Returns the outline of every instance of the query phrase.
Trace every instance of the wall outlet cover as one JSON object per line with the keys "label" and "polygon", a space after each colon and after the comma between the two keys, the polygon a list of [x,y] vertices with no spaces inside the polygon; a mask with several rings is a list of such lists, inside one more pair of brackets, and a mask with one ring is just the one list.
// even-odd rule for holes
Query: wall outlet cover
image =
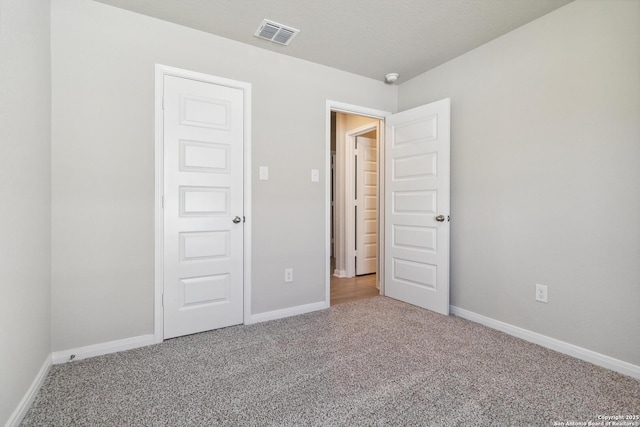
{"label": "wall outlet cover", "polygon": [[293,282],[293,268],[286,268],[285,271],[284,281],[287,283]]}
{"label": "wall outlet cover", "polygon": [[535,299],[540,302],[547,303],[548,301],[548,287],[545,285],[536,284],[535,293]]}

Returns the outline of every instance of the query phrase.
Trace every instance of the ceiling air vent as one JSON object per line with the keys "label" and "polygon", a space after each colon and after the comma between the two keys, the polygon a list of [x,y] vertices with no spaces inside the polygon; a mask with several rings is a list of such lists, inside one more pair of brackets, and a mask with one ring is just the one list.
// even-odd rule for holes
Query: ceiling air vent
{"label": "ceiling air vent", "polygon": [[255,36],[277,43],[284,45],[288,45],[297,34],[298,34],[299,30],[284,26],[281,24],[264,19],[255,34]]}

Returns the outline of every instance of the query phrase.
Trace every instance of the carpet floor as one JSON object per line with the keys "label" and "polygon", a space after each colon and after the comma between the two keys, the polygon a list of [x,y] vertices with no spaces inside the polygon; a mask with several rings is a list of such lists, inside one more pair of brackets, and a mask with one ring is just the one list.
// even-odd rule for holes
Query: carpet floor
{"label": "carpet floor", "polygon": [[54,366],[21,425],[28,426],[467,426],[532,426],[581,425],[603,421],[602,416],[640,415],[640,381],[561,354],[454,316],[443,316],[384,297],[373,297],[304,315],[247,326],[232,327],[169,340],[157,345]]}

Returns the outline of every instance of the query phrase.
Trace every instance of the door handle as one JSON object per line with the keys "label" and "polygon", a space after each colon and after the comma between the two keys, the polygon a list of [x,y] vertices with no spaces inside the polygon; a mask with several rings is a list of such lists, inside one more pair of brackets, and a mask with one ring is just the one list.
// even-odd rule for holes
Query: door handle
{"label": "door handle", "polygon": [[444,215],[439,215],[435,218],[436,220],[436,221],[440,222],[444,222],[445,220],[445,219]]}
{"label": "door handle", "polygon": [[233,223],[237,224],[241,222],[243,220],[238,216],[236,216],[232,219]]}

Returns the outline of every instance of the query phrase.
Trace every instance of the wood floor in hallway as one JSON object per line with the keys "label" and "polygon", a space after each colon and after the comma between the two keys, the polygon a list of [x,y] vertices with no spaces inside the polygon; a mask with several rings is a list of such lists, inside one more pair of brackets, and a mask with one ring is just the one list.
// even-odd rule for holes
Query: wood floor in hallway
{"label": "wood floor in hallway", "polygon": [[330,284],[330,305],[333,305],[371,297],[379,295],[379,291],[376,287],[376,274],[370,274],[368,275],[358,276],[351,278],[339,278],[331,275]]}

